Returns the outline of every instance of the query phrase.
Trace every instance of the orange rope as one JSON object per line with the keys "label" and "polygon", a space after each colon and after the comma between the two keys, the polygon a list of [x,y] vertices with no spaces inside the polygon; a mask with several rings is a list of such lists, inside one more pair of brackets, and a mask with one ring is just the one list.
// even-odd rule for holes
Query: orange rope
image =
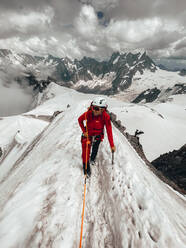
{"label": "orange rope", "polygon": [[86,147],[86,156],[85,169],[86,173],[85,174],[84,189],[84,195],[83,204],[82,215],[81,226],[80,239],[79,248],[83,247],[82,246],[82,242],[83,228],[84,217],[85,203],[86,189],[86,185],[87,171],[87,167],[88,151],[88,146],[89,142],[88,135],[87,120],[87,111],[85,115],[86,125],[87,138]]}
{"label": "orange rope", "polygon": [[82,242],[83,228],[84,216],[85,202],[86,188],[86,174],[85,176],[84,191],[83,207],[82,212],[82,217],[81,226],[80,239],[79,248],[83,247],[82,246]]}

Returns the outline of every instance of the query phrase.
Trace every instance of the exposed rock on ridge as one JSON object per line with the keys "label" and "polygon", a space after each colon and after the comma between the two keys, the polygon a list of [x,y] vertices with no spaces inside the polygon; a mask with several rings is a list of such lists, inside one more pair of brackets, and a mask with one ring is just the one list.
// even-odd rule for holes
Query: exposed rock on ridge
{"label": "exposed rock on ridge", "polygon": [[171,152],[163,154],[158,158],[153,161],[152,162],[153,166],[155,166],[155,168],[159,170],[168,178],[176,183],[179,187],[184,189],[186,192],[186,144],[179,149],[180,150],[175,150]]}
{"label": "exposed rock on ridge", "polygon": [[178,83],[180,84],[176,84],[171,88],[163,89],[161,90],[155,87],[155,88],[150,89],[150,88],[144,91],[140,94],[132,101],[133,103],[148,102],[152,102],[156,100],[160,101],[161,102],[171,101],[171,96],[173,95],[182,94],[186,94],[186,84],[184,84]]}

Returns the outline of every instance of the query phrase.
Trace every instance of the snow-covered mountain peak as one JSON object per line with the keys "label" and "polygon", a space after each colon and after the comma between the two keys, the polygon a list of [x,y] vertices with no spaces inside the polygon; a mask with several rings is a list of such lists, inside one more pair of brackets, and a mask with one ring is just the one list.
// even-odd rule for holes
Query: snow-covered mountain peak
{"label": "snow-covered mountain peak", "polygon": [[[85,57],[80,60],[75,59],[73,62],[69,57],[62,58],[58,58],[51,55],[47,57],[41,57],[33,56],[25,54],[17,54],[10,52],[10,56],[7,51],[2,51],[3,56],[10,60],[14,64],[18,63],[23,64],[26,68],[28,64],[34,66],[41,63],[45,64],[46,70],[49,65],[47,63],[49,60],[51,64],[55,65],[55,69],[51,75],[52,77],[62,85],[69,87],[72,87],[80,91],[92,93],[90,92],[113,94],[124,90],[130,86],[132,82],[132,78],[138,70],[142,75],[145,70],[156,71],[156,67],[152,60],[146,55],[146,53],[140,50],[129,50],[124,53],[115,52],[108,61],[98,61],[93,58]],[[100,79],[103,79],[104,84],[100,83]],[[90,89],[89,86],[89,82],[92,81]]]}
{"label": "snow-covered mountain peak", "polygon": [[[108,61],[97,61],[95,58],[85,57],[80,60],[75,59],[73,60],[67,57],[63,58],[60,58],[50,55],[43,57],[33,56],[26,54],[16,54],[10,51],[4,50],[0,50],[0,67],[8,67],[9,63],[15,66],[21,66],[23,73],[29,75],[26,77],[22,76],[18,77],[19,82],[22,81],[27,81],[31,85],[35,85],[33,89],[38,89],[42,91],[44,87],[36,81],[47,81],[48,86],[48,78],[53,78],[49,81],[54,81],[63,86],[69,87],[85,93],[92,93],[109,95],[122,94],[125,100],[135,101],[153,101],[157,99],[166,99],[167,93],[170,87],[172,87],[170,92],[175,92],[176,85],[180,85],[178,90],[176,92],[180,94],[185,92],[185,81],[183,73],[179,75],[175,72],[171,72],[159,69],[148,55],[144,49],[138,49],[134,50],[123,50],[123,52],[114,52]],[[162,95],[166,92],[165,96]],[[17,79],[17,74],[15,78]]]}

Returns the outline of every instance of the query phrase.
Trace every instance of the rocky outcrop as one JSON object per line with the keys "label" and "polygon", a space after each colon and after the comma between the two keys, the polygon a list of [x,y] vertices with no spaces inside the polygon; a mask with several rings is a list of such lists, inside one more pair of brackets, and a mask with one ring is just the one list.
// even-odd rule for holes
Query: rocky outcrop
{"label": "rocky outcrop", "polygon": [[176,183],[179,187],[185,190],[186,190],[186,144],[179,149],[180,150],[175,150],[173,151],[162,155],[158,158],[153,161],[152,160],[152,165],[157,169],[161,171],[164,175],[172,181]]}
{"label": "rocky outcrop", "polygon": [[152,102],[157,99],[159,94],[160,94],[161,91],[159,89],[155,88],[151,89],[148,89],[144,91],[139,95],[131,102],[135,103],[139,103],[143,101],[144,102],[145,100],[146,104],[148,102]]}
{"label": "rocky outcrop", "polygon": [[130,53],[126,53],[122,54],[118,53],[113,53],[110,60],[109,59],[110,71],[116,72],[116,74],[115,78],[112,82],[112,91],[113,93],[117,93],[118,91],[122,91],[128,88],[132,83],[133,76],[138,72],[142,75],[145,69],[155,72],[156,71],[156,67],[153,61],[147,56],[146,52],[142,53],[135,53],[137,54]]}
{"label": "rocky outcrop", "polygon": [[0,159],[2,157],[3,153],[3,151],[1,147],[0,148]]}
{"label": "rocky outcrop", "polygon": [[156,101],[154,100],[159,100],[157,101],[161,102],[171,101],[171,96],[179,94],[186,94],[186,84],[184,84],[178,83],[180,84],[176,84],[171,88],[169,87],[165,89],[159,90],[161,89],[156,88],[148,89],[139,94],[132,102],[134,103],[147,102],[145,103]]}
{"label": "rocky outcrop", "polygon": [[186,69],[182,69],[179,73],[179,75],[184,76],[186,76]]}
{"label": "rocky outcrop", "polygon": [[33,86],[33,90],[42,93],[45,88],[52,82],[54,82],[54,79],[49,77],[45,80],[37,80],[35,76],[32,74],[30,74],[25,77],[25,78],[28,82],[30,86]]}
{"label": "rocky outcrop", "polygon": [[186,84],[175,84],[175,88],[176,88],[174,93],[175,95],[178,94],[186,94]]}
{"label": "rocky outcrop", "polygon": [[[127,132],[126,131],[126,127],[125,127],[122,125],[120,120],[117,120],[117,116],[114,113],[110,112],[109,114],[112,122],[117,129],[119,129],[120,132],[126,137],[129,142],[133,147],[139,155],[144,161],[149,162],[146,157],[144,153],[142,145],[140,144],[139,137],[139,133],[135,135],[136,134],[132,135]],[[140,132],[140,134],[142,133],[144,132]]]}

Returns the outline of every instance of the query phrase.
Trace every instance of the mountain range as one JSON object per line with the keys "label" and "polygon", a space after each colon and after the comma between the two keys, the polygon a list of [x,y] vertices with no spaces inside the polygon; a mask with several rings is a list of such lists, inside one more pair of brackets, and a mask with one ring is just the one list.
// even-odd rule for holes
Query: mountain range
{"label": "mountain range", "polygon": [[163,101],[173,94],[185,94],[185,90],[186,86],[185,82],[184,73],[173,72],[162,70],[156,66],[152,59],[147,54],[144,50],[136,50],[123,53],[115,52],[112,55],[107,61],[98,61],[93,58],[85,57],[80,60],[75,59],[73,60],[67,57],[63,58],[60,58],[49,55],[44,57],[34,56],[27,54],[18,54],[10,50],[0,49],[0,67],[10,66],[19,67],[22,73],[16,76],[16,80],[20,82],[25,81],[34,86],[34,90],[39,89],[40,93],[52,81],[56,81],[59,85],[75,89],[81,92],[88,93],[112,95],[117,94],[123,94],[125,101],[129,96],[129,101],[140,102],[151,102],[158,99],[158,100]]}
{"label": "mountain range", "polygon": [[[68,57],[60,58],[49,55],[44,57],[34,56],[27,54],[18,54],[10,50],[0,49],[0,59],[1,67],[5,64],[8,66],[21,66],[25,76],[17,76],[17,80],[21,81],[26,79],[30,85],[36,85],[35,89],[39,88],[40,92],[52,80],[63,86],[70,87],[82,92],[89,93],[104,94],[111,95],[123,92],[131,88],[132,85],[136,86],[136,81],[140,84],[141,79],[147,74],[147,72],[151,74],[151,80],[154,78],[161,83],[163,77],[160,75],[164,72],[169,74],[169,78],[173,76],[170,85],[166,85],[167,81],[163,83],[164,88],[169,88],[171,84],[173,87],[176,83],[180,83],[182,88],[184,84],[183,79],[180,75],[186,75],[182,73],[179,75],[175,72],[170,72],[159,69],[144,50],[138,50],[122,53],[114,52],[108,61],[97,61],[96,59],[85,57],[80,60],[76,59],[72,60]],[[144,88],[140,92],[137,90],[136,94],[141,94],[143,90],[151,90],[153,85],[149,82],[148,87]],[[149,101],[153,101],[154,98],[149,97]],[[162,90],[160,90],[155,98],[156,99]],[[174,79],[175,75],[178,79]]]}
{"label": "mountain range", "polygon": [[[33,56],[26,54],[17,54],[9,50],[0,50],[0,58],[5,58],[10,60],[13,64],[18,63],[22,64],[26,70],[29,68],[29,65],[36,65],[42,62],[47,66],[45,67],[53,66],[53,71],[51,75],[55,81],[60,82],[60,85],[66,86],[73,87],[78,90],[83,92],[87,92],[109,94],[114,94],[118,92],[127,89],[131,85],[133,76],[138,72],[143,73],[145,69],[155,72],[156,71],[156,67],[154,63],[147,55],[145,51],[136,51],[136,53],[132,53],[130,52],[122,54],[118,52],[113,53],[111,57],[108,61],[98,61],[92,58],[85,57],[80,60],[72,60],[68,57],[62,58],[58,58],[51,55],[44,57]],[[94,85],[89,86],[89,81],[94,81]],[[33,78],[29,78],[29,82],[32,83]]]}

